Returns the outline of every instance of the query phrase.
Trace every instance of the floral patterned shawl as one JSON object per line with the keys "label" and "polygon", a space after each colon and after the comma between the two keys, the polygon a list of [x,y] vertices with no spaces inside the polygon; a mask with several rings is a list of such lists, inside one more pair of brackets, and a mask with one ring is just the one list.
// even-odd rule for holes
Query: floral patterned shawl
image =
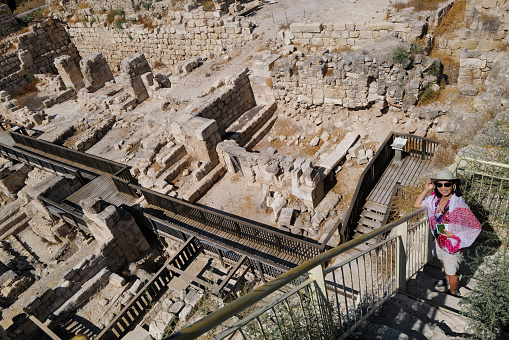
{"label": "floral patterned shawl", "polygon": [[[472,245],[472,244],[481,232],[482,226],[462,198],[453,194],[450,199],[449,206],[449,223],[447,230],[451,232],[455,235],[454,239],[450,240],[446,245],[449,252],[453,253],[462,248],[466,248]],[[435,209],[438,198],[433,191],[433,193],[425,198],[422,203],[427,209],[428,217],[431,230],[433,234],[436,228]]]}

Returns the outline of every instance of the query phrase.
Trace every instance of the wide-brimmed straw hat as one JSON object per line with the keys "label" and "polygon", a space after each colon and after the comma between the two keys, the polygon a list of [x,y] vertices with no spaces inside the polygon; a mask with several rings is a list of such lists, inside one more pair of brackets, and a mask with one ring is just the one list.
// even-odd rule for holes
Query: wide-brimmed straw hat
{"label": "wide-brimmed straw hat", "polygon": [[454,182],[459,181],[459,179],[455,177],[455,175],[449,170],[441,170],[436,173],[435,177],[432,177],[431,180],[432,182],[443,181],[447,181]]}

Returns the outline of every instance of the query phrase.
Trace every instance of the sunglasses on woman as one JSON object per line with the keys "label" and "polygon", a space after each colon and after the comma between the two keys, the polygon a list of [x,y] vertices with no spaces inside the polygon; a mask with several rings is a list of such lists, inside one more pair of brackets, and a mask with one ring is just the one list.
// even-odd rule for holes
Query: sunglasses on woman
{"label": "sunglasses on woman", "polygon": [[447,187],[447,188],[452,186],[454,184],[450,182],[445,182],[447,183],[435,183],[435,186],[439,188],[441,188],[443,186]]}

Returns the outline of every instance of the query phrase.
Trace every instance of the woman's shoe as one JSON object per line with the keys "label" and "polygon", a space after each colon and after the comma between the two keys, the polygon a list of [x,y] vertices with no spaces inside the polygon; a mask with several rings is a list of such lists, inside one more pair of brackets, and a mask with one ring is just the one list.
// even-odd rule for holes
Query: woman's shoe
{"label": "woman's shoe", "polygon": [[446,291],[446,294],[459,298],[463,298],[462,297],[460,293],[459,290],[455,290],[457,291],[453,294],[448,288]]}
{"label": "woman's shoe", "polygon": [[446,279],[442,279],[440,280],[439,280],[434,283],[434,287],[437,289],[447,287],[447,283],[448,284]]}

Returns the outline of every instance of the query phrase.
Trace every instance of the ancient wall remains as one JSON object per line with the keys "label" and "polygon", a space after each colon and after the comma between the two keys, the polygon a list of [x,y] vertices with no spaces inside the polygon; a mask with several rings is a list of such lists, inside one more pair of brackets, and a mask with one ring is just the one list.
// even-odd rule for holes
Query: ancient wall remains
{"label": "ancient wall remains", "polygon": [[[442,72],[442,65],[439,59],[435,59],[419,54],[415,55],[413,61],[404,66],[393,61],[392,52],[402,44],[400,40],[389,37],[372,49],[371,53],[366,54],[361,51],[351,52],[316,54],[305,57],[294,54],[280,59],[275,62],[272,77],[273,87],[276,98],[288,102],[295,102],[305,106],[326,104],[343,106],[352,109],[371,109],[376,116],[381,116],[389,106],[401,108],[405,111],[417,103],[419,96],[425,88],[436,83]],[[375,52],[375,48],[381,49]]]}
{"label": "ancient wall remains", "polygon": [[320,46],[336,48],[342,48],[349,47],[354,49],[364,45],[371,44],[387,36],[396,34],[400,38],[404,40],[413,42],[425,35],[427,31],[428,23],[424,21],[418,22],[406,22],[402,23],[384,22],[374,24],[368,23],[344,23],[340,24],[314,23],[291,23],[289,33],[287,30],[282,36],[286,45],[305,45]]}
{"label": "ancient wall remains", "polygon": [[196,56],[206,56],[207,52],[218,53],[233,47],[240,47],[244,42],[252,39],[251,33],[253,28],[250,22],[239,17],[217,18],[213,12],[195,10],[191,12],[169,12],[160,27],[149,28],[141,24],[132,24],[128,22],[122,25],[122,29],[107,26],[102,22],[89,23],[94,14],[89,16],[88,22],[82,22],[70,23],[68,31],[73,42],[83,56],[98,52],[102,53],[112,68],[118,69],[122,60],[141,51],[142,50],[152,67],[156,61],[175,66],[181,61]]}
{"label": "ancient wall remains", "polygon": [[345,23],[324,23],[318,22],[296,23],[291,23],[289,31],[281,31],[280,36],[284,41],[285,45],[321,46],[326,47],[344,49],[350,48],[354,50],[361,46],[372,44],[377,41],[389,35],[397,37],[407,42],[414,42],[423,37],[428,33],[429,27],[438,25],[452,6],[453,1],[447,1],[440,6],[436,11],[424,13],[416,19],[414,15],[406,11],[398,12],[394,14],[386,21],[374,23],[373,22]]}
{"label": "ancient wall remains", "polygon": [[28,28],[28,32],[19,35],[4,44],[4,48],[7,53],[0,54],[0,90],[4,90],[12,94],[25,86],[32,80],[30,75],[42,73],[57,73],[57,69],[54,65],[54,59],[59,56],[65,54],[70,56],[77,63],[79,59],[78,51],[72,43],[63,26],[52,19],[47,19]]}
{"label": "ancient wall remains", "polygon": [[7,5],[1,4],[0,5],[0,40],[9,35],[17,30],[17,22],[14,16]]}
{"label": "ancient wall remains", "polygon": [[232,122],[245,112],[256,105],[255,99],[252,91],[248,76],[248,69],[245,69],[240,72],[232,76],[224,82],[220,81],[217,86],[211,94],[202,98],[196,99],[193,103],[182,110],[177,120],[172,123],[171,130],[177,142],[184,144],[187,153],[195,159],[199,160],[203,163],[209,162],[213,166],[218,165],[218,158],[215,146],[222,140],[220,136]]}
{"label": "ancient wall remains", "polygon": [[[465,28],[457,38],[453,39],[437,39],[435,49],[444,54],[453,56],[459,58],[463,49],[474,50],[480,52],[488,52],[503,48],[509,43],[507,33],[509,30],[509,0],[492,0],[486,1],[482,0],[467,0],[465,11]],[[501,12],[500,8],[505,8]]]}

